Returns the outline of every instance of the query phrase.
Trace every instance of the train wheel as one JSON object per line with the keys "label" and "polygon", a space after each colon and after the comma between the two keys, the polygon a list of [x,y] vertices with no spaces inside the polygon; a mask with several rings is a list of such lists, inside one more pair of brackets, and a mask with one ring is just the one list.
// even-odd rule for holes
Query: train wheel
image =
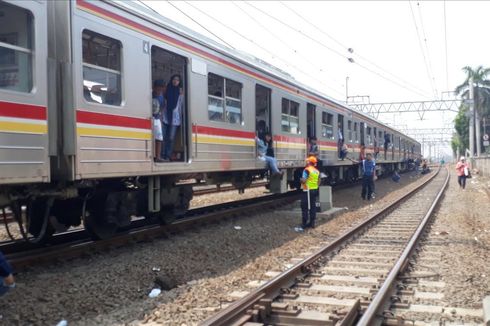
{"label": "train wheel", "polygon": [[177,218],[177,216],[174,211],[174,207],[172,206],[164,206],[166,207],[162,207],[160,212],[158,214],[158,218],[161,224],[165,225],[172,224]]}
{"label": "train wheel", "polygon": [[103,213],[99,214],[96,212],[89,212],[88,210],[83,218],[84,226],[86,231],[92,239],[97,240],[102,240],[107,239],[113,237],[116,233],[118,228],[116,224],[108,222],[104,219]]}
{"label": "train wheel", "polygon": [[49,220],[52,206],[54,200],[52,197],[47,199],[38,199],[30,200],[25,203],[16,203],[12,209],[15,218],[19,226],[20,231],[25,241],[36,244],[42,244],[48,242],[55,232],[55,228],[51,224]]}

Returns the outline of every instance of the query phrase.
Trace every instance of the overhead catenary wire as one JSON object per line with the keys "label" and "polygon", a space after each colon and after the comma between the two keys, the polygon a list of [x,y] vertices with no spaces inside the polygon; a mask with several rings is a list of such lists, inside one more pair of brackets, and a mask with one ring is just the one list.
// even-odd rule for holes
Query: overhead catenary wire
{"label": "overhead catenary wire", "polygon": [[[260,12],[264,15],[268,17],[294,31],[300,34],[311,41],[346,59],[350,60],[351,59],[340,52],[328,46],[322,42],[316,39],[296,28],[292,26],[278,18],[270,14],[250,3],[245,1],[245,3]],[[395,84],[400,87],[406,90],[424,97],[426,97],[426,95],[418,91],[408,88],[404,85],[393,79],[383,75],[359,63],[354,61],[354,65],[355,64],[368,71],[389,82]]]}
{"label": "overhead catenary wire", "polygon": [[232,45],[227,42],[217,35],[208,29],[200,23],[186,13],[176,6],[170,1],[167,0],[168,3],[173,7],[184,15],[202,28],[212,35],[218,39],[226,45],[232,49],[235,49]]}
{"label": "overhead catenary wire", "polygon": [[[310,62],[310,59],[301,54],[300,51],[292,47],[289,43],[285,41],[278,35],[274,33],[260,22],[244,9],[240,7],[236,1],[231,3],[236,7],[265,31],[282,44],[286,47],[290,49],[292,52],[303,60],[303,62],[307,64],[314,69],[319,71],[321,73],[327,72],[327,70],[317,65]],[[341,83],[337,79],[335,82]],[[335,90],[337,93],[342,94],[336,90]]]}
{"label": "overhead catenary wire", "polygon": [[435,95],[436,99],[438,98],[438,94],[439,94],[433,72],[432,64],[430,56],[430,52],[428,46],[428,42],[425,30],[425,28],[422,15],[421,10],[420,2],[417,2],[418,11],[422,30],[427,57],[428,62],[429,72],[431,76],[431,80],[433,81],[433,86],[435,90]]}
{"label": "overhead catenary wire", "polygon": [[[279,1],[282,5],[292,13],[298,17],[307,24],[316,30],[323,35],[330,39],[335,43],[344,49],[348,49],[349,47],[339,41],[331,35],[320,28],[302,15],[297,11],[292,9],[292,8],[282,1]],[[421,92],[426,92],[423,90],[400,77],[385,69],[371,60],[361,55],[356,51],[355,56],[363,60],[372,65],[378,69],[400,81],[408,86],[413,89],[417,90]],[[423,97],[428,97],[427,95]]]}
{"label": "overhead catenary wire", "polygon": [[306,72],[301,69],[294,64],[272,52],[263,46],[259,44],[250,38],[241,33],[230,26],[216,19],[204,11],[188,2],[189,1],[182,1],[199,12],[225,28],[231,31],[242,38],[246,40],[270,55],[273,59],[277,59],[283,62],[286,66],[294,69],[298,72],[310,78],[315,80],[325,86],[342,96],[344,95],[337,90],[333,89],[323,81],[317,78],[317,77]]}
{"label": "overhead catenary wire", "polygon": [[[409,5],[412,17],[412,18],[416,32],[419,45],[423,58],[426,71],[428,79],[429,79],[429,83],[433,91],[436,91],[433,87],[432,80],[428,65],[427,60],[422,43],[418,26],[416,20],[411,1],[408,1]],[[436,97],[437,99],[437,93],[435,93]]]}
{"label": "overhead catenary wire", "polygon": [[446,90],[449,90],[449,76],[448,63],[448,59],[447,32],[447,24],[446,5],[446,0],[444,0],[443,3],[444,26],[445,48],[445,58],[446,78]]}

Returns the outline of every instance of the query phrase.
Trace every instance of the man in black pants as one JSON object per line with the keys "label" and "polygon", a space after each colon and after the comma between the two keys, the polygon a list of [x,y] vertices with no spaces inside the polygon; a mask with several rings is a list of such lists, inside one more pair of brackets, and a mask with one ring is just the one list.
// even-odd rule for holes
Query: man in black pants
{"label": "man in black pants", "polygon": [[375,166],[375,162],[372,158],[372,153],[366,153],[366,159],[361,162],[363,172],[363,176],[362,189],[361,196],[363,200],[368,199],[366,200],[371,200],[374,189],[374,180]]}
{"label": "man in black pants", "polygon": [[317,160],[315,156],[309,156],[306,161],[307,163],[302,176],[301,181],[303,188],[303,195],[301,200],[302,218],[302,223],[301,227],[297,227],[294,229],[298,232],[302,232],[307,228],[315,228],[316,212],[316,200],[318,196],[318,192],[320,176],[320,173],[315,167]]}

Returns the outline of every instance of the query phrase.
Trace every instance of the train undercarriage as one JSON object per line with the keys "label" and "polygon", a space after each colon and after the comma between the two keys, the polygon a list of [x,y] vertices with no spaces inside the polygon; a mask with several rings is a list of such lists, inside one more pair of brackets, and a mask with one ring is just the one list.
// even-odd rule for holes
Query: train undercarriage
{"label": "train undercarriage", "polygon": [[[251,171],[208,173],[183,176],[153,176],[118,179],[88,180],[68,186],[59,185],[54,190],[47,185],[17,188],[12,186],[0,192],[0,205],[7,232],[10,233],[6,215],[11,214],[19,227],[22,238],[26,241],[39,244],[48,242],[54,233],[66,231],[73,227],[83,226],[90,237],[95,240],[110,238],[120,231],[129,229],[133,220],[143,216],[151,223],[168,224],[185,215],[189,208],[193,195],[193,187],[197,185],[216,185],[230,183],[241,193],[255,181],[269,176],[266,170]],[[346,166],[329,166],[320,168],[322,175],[322,185],[335,185],[341,183],[352,183],[360,178],[359,165],[348,165]],[[299,189],[302,168],[289,168],[285,177],[286,180],[269,178],[269,188],[271,192],[282,192],[288,189]],[[377,175],[389,173],[395,169],[403,170],[406,166],[399,163],[386,163],[378,166]]]}

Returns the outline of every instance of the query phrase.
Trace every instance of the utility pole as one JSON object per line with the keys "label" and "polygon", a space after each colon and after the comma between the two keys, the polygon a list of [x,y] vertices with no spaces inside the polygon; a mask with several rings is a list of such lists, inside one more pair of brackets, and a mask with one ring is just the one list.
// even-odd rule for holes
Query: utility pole
{"label": "utility pole", "polygon": [[479,103],[475,103],[474,105],[475,117],[475,131],[476,145],[475,143],[476,148],[476,152],[478,157],[482,156],[481,155],[481,144],[482,140],[480,128],[481,123],[480,118],[479,111],[477,105]]}
{"label": "utility pole", "polygon": [[470,112],[469,133],[469,147],[471,157],[473,157],[475,152],[475,144],[474,140],[475,136],[475,131],[474,129],[475,127],[474,100],[473,77],[470,77],[469,84],[469,98]]}

